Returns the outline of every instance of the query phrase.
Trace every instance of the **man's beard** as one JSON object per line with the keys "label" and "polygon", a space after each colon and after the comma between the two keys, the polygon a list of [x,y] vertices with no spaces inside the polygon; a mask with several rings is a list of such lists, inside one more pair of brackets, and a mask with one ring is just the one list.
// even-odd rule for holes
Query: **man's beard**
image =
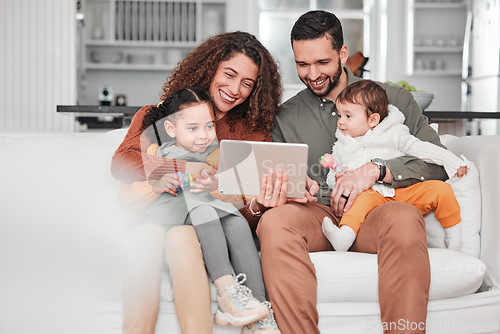
{"label": "man's beard", "polygon": [[315,95],[319,97],[324,97],[328,95],[338,84],[343,70],[343,66],[342,66],[339,58],[338,65],[338,69],[334,76],[330,78],[329,76],[327,80],[329,81],[329,82],[324,93],[318,93],[313,90],[309,84],[308,84],[303,80],[302,80],[306,85],[309,90]]}

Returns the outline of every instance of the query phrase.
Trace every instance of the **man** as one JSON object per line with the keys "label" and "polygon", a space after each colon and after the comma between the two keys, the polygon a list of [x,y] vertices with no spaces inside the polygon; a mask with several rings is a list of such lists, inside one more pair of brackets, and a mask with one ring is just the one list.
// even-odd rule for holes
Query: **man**
{"label": "man", "polygon": [[[333,102],[340,91],[349,84],[358,80],[350,71],[343,67],[348,57],[348,47],[343,44],[342,25],[335,15],[322,11],[311,11],[301,16],[292,28],[291,39],[298,75],[307,87],[282,105],[273,132],[273,141],[307,143],[309,147],[308,176],[318,183],[308,182],[310,193],[318,200],[310,200],[305,204],[289,202],[265,212],[256,230],[261,243],[262,264],[267,291],[275,311],[276,319],[282,334],[307,334],[318,333],[317,286],[314,266],[309,257],[308,252],[333,250],[322,231],[321,224],[324,217],[329,217],[337,224],[343,211],[349,209],[356,196],[377,182],[383,182],[396,187],[405,187],[420,181],[430,179],[446,180],[446,175],[442,167],[425,163],[415,157],[405,156],[394,160],[369,162],[358,169],[345,174],[338,179],[334,189],[330,192],[326,183],[327,170],[319,166],[319,157],[330,151],[335,139],[337,112]],[[378,253],[379,277],[379,298],[382,326],[400,321],[410,324],[409,328],[425,328],[430,276],[424,218],[412,205],[400,202],[392,202],[377,207],[368,214],[350,251]],[[390,102],[399,108],[404,114],[411,133],[420,139],[440,145],[439,137],[430,127],[411,94],[403,88],[381,84],[388,94]],[[404,330],[398,329],[397,333],[411,333]],[[388,329],[385,333],[396,333]]]}

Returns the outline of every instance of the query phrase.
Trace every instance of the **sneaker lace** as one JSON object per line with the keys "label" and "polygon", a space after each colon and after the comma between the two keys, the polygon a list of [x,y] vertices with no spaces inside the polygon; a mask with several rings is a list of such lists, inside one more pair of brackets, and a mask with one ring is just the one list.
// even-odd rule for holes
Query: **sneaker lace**
{"label": "sneaker lace", "polygon": [[247,286],[243,285],[242,285],[246,280],[247,279],[246,274],[242,273],[239,273],[235,278],[235,283],[233,284],[231,294],[244,304],[247,304],[251,299],[255,299],[251,291]]}
{"label": "sneaker lace", "polygon": [[256,322],[261,326],[258,327],[264,328],[262,327],[267,328],[271,327],[273,328],[277,328],[277,327],[274,316],[274,312],[269,301],[264,301],[263,303],[266,305],[269,310],[270,314],[270,315]]}

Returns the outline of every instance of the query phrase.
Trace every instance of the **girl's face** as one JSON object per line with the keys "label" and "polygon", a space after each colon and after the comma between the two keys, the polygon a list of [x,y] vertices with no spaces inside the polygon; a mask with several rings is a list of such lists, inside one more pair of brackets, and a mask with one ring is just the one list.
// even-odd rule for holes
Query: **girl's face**
{"label": "girl's face", "polygon": [[216,107],[216,114],[217,120],[223,117],[229,111],[236,106],[244,102],[250,95],[256,83],[259,68],[249,57],[241,53],[237,53],[233,57],[226,61],[220,63],[209,87],[209,92],[213,100]]}
{"label": "girl's face", "polygon": [[354,104],[349,102],[344,102],[342,103],[336,103],[338,115],[337,127],[341,130],[344,135],[347,135],[352,137],[356,137],[364,135],[367,131],[374,128],[378,124],[379,114],[374,113],[367,117],[366,111],[366,107],[362,105],[358,104]]}
{"label": "girl's face", "polygon": [[195,153],[204,153],[209,145],[215,140],[216,134],[214,124],[214,117],[211,108],[207,103],[203,103],[181,110],[179,117],[164,122],[164,124],[167,134],[171,137],[176,139],[177,146],[185,150]]}

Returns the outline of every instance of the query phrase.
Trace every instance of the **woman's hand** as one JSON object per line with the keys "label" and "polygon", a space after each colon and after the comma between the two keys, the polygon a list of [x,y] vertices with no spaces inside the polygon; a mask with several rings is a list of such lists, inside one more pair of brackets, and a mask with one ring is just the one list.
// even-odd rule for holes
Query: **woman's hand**
{"label": "woman's hand", "polygon": [[276,174],[276,178],[273,185],[273,171],[267,172],[263,177],[261,181],[260,190],[259,195],[251,202],[253,212],[263,212],[267,209],[283,205],[283,204],[287,203],[287,199],[288,175],[281,170],[278,170]]}
{"label": "woman's hand", "polygon": [[165,174],[161,179],[157,181],[153,184],[152,188],[155,193],[160,194],[164,192],[177,196],[177,189],[182,187],[182,185],[180,181],[179,182],[179,177],[175,174],[171,173],[169,174]]}
{"label": "woman's hand", "polygon": [[288,175],[281,170],[278,170],[273,185],[273,172],[270,171],[264,175],[261,182],[260,193],[251,204],[253,212],[262,212],[270,208],[277,207],[287,203],[287,202],[291,201],[299,203],[316,202],[317,198],[313,196],[319,189],[317,182],[306,176],[306,187],[305,196],[302,198],[287,198],[288,180]]}
{"label": "woman's hand", "polygon": [[314,180],[313,180],[306,175],[306,183],[305,196],[302,198],[289,198],[289,201],[300,203],[317,202],[317,198],[315,197],[314,196],[319,189],[319,187],[318,183]]}

